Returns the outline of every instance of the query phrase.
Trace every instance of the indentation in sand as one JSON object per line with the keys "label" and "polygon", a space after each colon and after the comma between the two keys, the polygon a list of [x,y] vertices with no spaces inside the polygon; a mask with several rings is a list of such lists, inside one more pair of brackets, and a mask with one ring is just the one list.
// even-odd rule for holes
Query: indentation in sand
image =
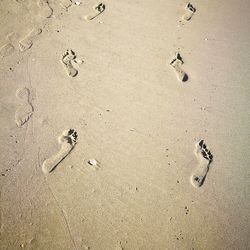
{"label": "indentation in sand", "polygon": [[188,21],[190,20],[196,11],[196,10],[191,3],[188,3],[185,8],[186,12],[185,13],[182,17],[183,20]]}
{"label": "indentation in sand", "polygon": [[51,17],[53,13],[53,9],[50,7],[49,2],[48,0],[38,0],[38,2],[37,3],[40,9],[40,15],[45,18],[49,18]]}
{"label": "indentation in sand", "polygon": [[191,175],[190,180],[192,185],[197,188],[198,187],[202,186],[202,185],[204,182],[207,174],[209,170],[210,165],[213,159],[213,156],[210,151],[207,147],[203,140],[201,140],[196,144],[196,148],[195,153],[199,161],[199,164],[197,168],[193,174]]}
{"label": "indentation in sand", "polygon": [[14,46],[10,43],[7,43],[3,45],[0,49],[0,53],[2,57],[5,57],[11,55],[15,50]]}
{"label": "indentation in sand", "polygon": [[83,63],[83,60],[76,57],[76,56],[75,52],[70,49],[68,49],[62,56],[61,62],[65,67],[66,71],[68,75],[69,76],[74,77],[78,74],[78,70],[74,67],[72,63],[81,64]]}
{"label": "indentation in sand", "polygon": [[70,0],[60,0],[60,4],[63,8],[67,10],[72,4],[72,1]]}
{"label": "indentation in sand", "polygon": [[180,55],[178,51],[175,56],[171,62],[170,63],[170,64],[174,69],[176,76],[179,81],[184,82],[188,80],[188,75],[182,70],[181,65],[184,63],[181,56]]}
{"label": "indentation in sand", "polygon": [[101,3],[94,5],[93,8],[94,12],[84,17],[86,20],[91,20],[98,16],[99,15],[103,12],[104,12],[105,8],[106,8],[105,4]]}
{"label": "indentation in sand", "polygon": [[38,28],[34,28],[36,29],[32,29],[24,38],[19,41],[19,47],[20,51],[22,51],[23,52],[32,47],[33,43],[33,41],[38,35],[42,33],[42,29]]}
{"label": "indentation in sand", "polygon": [[62,134],[58,139],[58,141],[61,146],[61,147],[58,153],[45,160],[42,165],[42,171],[46,174],[52,172],[56,167],[70,152],[74,147],[77,142],[77,132],[73,129],[68,129],[70,130],[65,130]]}
{"label": "indentation in sand", "polygon": [[16,96],[21,102],[21,103],[20,107],[16,110],[15,117],[15,121],[18,127],[20,127],[24,125],[29,119],[32,115],[34,110],[32,105],[30,101],[30,90],[26,87],[25,87],[18,89],[16,92]]}

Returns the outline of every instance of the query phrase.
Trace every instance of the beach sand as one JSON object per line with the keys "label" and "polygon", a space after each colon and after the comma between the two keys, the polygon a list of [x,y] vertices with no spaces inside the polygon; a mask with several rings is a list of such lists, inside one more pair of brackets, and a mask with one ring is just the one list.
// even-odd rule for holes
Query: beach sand
{"label": "beach sand", "polygon": [[145,249],[161,250],[166,249],[250,249],[249,233],[250,229],[249,168],[250,85],[249,20],[250,4],[248,0],[194,1],[187,7],[188,2],[171,0],[121,1],[107,0],[100,5],[95,0],[63,1],[1,0],[0,5],[0,99],[1,123],[0,166],[0,249],[39,249],[43,250],[82,249],[110,250]]}

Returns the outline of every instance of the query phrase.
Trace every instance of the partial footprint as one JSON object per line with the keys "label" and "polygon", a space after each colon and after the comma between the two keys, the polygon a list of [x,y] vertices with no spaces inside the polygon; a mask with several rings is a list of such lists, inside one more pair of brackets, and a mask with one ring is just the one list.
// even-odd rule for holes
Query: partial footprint
{"label": "partial footprint", "polygon": [[75,77],[78,73],[77,69],[73,66],[72,62],[76,63],[77,64],[82,64],[83,62],[84,61],[78,58],[77,59],[75,52],[69,49],[70,50],[66,50],[66,51],[63,55],[61,61],[65,67],[66,71],[68,75],[68,76]]}
{"label": "partial footprint", "polygon": [[182,17],[183,20],[188,21],[192,18],[193,14],[197,11],[196,10],[191,3],[188,3],[185,8],[186,10],[186,12]]}
{"label": "partial footprint", "polygon": [[88,15],[84,17],[86,20],[91,20],[93,19],[99,15],[100,15],[103,11],[104,13],[105,7],[106,9],[105,4],[101,3],[98,4],[93,6],[94,13]]}
{"label": "partial footprint", "polygon": [[53,12],[52,8],[50,7],[49,2],[48,0],[38,0],[38,2],[37,3],[40,8],[40,15],[45,18],[50,18],[52,16]]}
{"label": "partial footprint", "polygon": [[72,4],[72,1],[70,0],[60,0],[60,4],[63,8],[67,10]]}
{"label": "partial footprint", "polygon": [[171,62],[170,63],[171,66],[173,67],[178,80],[182,82],[184,82],[188,80],[188,75],[182,70],[181,65],[184,63],[178,51],[175,56]]}
{"label": "partial footprint", "polygon": [[11,55],[15,50],[14,46],[10,43],[8,43],[4,44],[1,48],[0,46],[0,53],[2,57],[5,57]]}
{"label": "partial footprint", "polygon": [[202,185],[204,182],[207,174],[209,170],[210,165],[213,159],[213,156],[210,151],[207,147],[203,140],[202,140],[197,143],[195,153],[199,161],[199,165],[195,172],[192,174],[190,180],[192,185],[197,188],[198,187],[202,186]]}
{"label": "partial footprint", "polygon": [[34,28],[36,29],[31,30],[28,35],[27,35],[22,39],[19,41],[19,47],[20,51],[22,51],[23,52],[32,47],[34,38],[35,38],[40,34],[42,33],[42,29],[38,28]]}
{"label": "partial footprint", "polygon": [[77,142],[77,133],[74,129],[71,129],[64,131],[62,135],[58,138],[59,144],[61,144],[61,147],[58,153],[47,159],[43,162],[42,167],[42,171],[46,174],[52,172],[56,167],[70,152],[74,147]]}
{"label": "partial footprint", "polygon": [[26,87],[25,87],[18,89],[16,92],[16,96],[21,102],[21,106],[16,110],[15,117],[15,121],[18,127],[20,127],[24,125],[29,119],[32,116],[34,109],[31,103],[30,98],[30,90]]}

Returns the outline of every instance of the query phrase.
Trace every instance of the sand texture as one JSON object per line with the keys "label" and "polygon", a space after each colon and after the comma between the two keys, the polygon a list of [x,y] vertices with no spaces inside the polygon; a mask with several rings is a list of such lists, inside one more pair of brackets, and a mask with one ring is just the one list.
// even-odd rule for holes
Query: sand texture
{"label": "sand texture", "polygon": [[250,108],[250,14],[250,0],[195,0],[191,2],[183,0],[146,0],[142,1],[122,0],[108,0],[101,2],[90,0],[0,0],[0,162],[0,250],[32,249],[39,250],[205,250],[250,249],[250,194]]}

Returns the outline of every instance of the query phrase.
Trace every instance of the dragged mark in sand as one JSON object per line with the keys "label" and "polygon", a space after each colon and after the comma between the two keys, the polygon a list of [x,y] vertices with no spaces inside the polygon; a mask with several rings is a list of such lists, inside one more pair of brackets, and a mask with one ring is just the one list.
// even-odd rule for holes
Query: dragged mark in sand
{"label": "dragged mark in sand", "polygon": [[72,1],[70,0],[60,0],[60,4],[64,9],[68,10],[69,6],[70,8],[72,4]]}
{"label": "dragged mark in sand", "polygon": [[38,0],[38,2],[37,3],[40,9],[40,15],[45,18],[50,18],[52,16],[53,12],[52,8],[50,7],[49,2],[48,0]]}
{"label": "dragged mark in sand", "polygon": [[99,15],[103,12],[104,12],[105,8],[106,8],[105,4],[101,3],[98,4],[93,6],[94,13],[88,15],[84,17],[86,20],[91,20],[98,16]]}
{"label": "dragged mark in sand", "polygon": [[197,11],[196,10],[191,3],[188,3],[185,8],[186,10],[186,12],[182,17],[183,20],[188,21],[192,18],[193,14]]}
{"label": "dragged mark in sand", "polygon": [[34,110],[30,100],[30,90],[26,87],[25,87],[18,89],[16,92],[16,96],[22,103],[20,107],[16,110],[15,117],[15,121],[18,127],[20,127],[26,123],[32,115]]}
{"label": "dragged mark in sand", "polygon": [[178,51],[175,56],[171,62],[170,63],[171,66],[173,67],[178,80],[182,82],[184,82],[188,80],[188,75],[181,69],[181,65],[184,63],[181,56],[180,55]]}
{"label": "dragged mark in sand", "polygon": [[83,62],[83,60],[77,58],[75,52],[70,49],[69,50],[65,50],[67,51],[63,54],[61,61],[64,65],[68,76],[75,77],[78,73],[77,69],[72,65],[72,61],[73,62],[77,64],[82,64]]}
{"label": "dragged mark in sand", "polygon": [[36,29],[32,29],[29,33],[29,34],[24,37],[24,38],[19,41],[19,47],[20,51],[22,51],[23,52],[32,47],[33,43],[33,39],[38,36],[38,35],[42,33],[42,29],[38,28],[34,28]]}
{"label": "dragged mark in sand", "polygon": [[213,159],[213,156],[210,151],[207,147],[203,140],[201,140],[196,144],[196,148],[195,153],[199,161],[199,165],[193,174],[191,175],[190,180],[192,185],[197,188],[198,187],[202,186],[202,185],[204,182],[207,174],[209,170],[210,165]]}
{"label": "dragged mark in sand", "polygon": [[58,153],[45,160],[42,165],[42,171],[46,174],[52,172],[56,167],[70,152],[74,147],[77,142],[77,132],[73,129],[68,129],[70,130],[65,130],[62,134],[58,139],[59,144],[61,144],[61,147]]}

